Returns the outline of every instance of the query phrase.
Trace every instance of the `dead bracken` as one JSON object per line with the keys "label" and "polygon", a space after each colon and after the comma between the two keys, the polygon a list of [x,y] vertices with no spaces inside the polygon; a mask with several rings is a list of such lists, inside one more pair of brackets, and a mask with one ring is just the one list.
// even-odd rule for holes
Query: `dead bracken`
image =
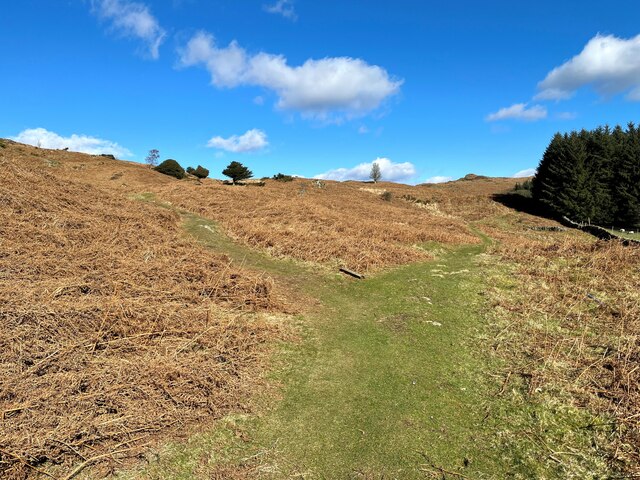
{"label": "dead bracken", "polygon": [[249,393],[262,385],[260,374],[273,339],[282,337],[287,329],[267,314],[290,311],[286,298],[269,277],[234,266],[224,255],[216,255],[183,237],[176,214],[115,195],[95,187],[54,177],[38,158],[17,161],[10,157],[13,145],[0,153],[0,169],[4,173],[0,188],[0,400],[0,477],[9,479],[42,476],[66,477],[77,466],[103,462],[106,469],[118,458],[133,457],[156,438],[177,435],[201,421],[209,422],[228,412],[248,410]]}

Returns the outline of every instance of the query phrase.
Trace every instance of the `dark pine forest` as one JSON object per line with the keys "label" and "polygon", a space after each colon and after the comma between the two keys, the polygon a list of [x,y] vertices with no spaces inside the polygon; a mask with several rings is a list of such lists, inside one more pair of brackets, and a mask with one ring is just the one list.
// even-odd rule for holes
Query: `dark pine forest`
{"label": "dark pine forest", "polygon": [[596,224],[607,227],[640,229],[640,128],[631,123],[624,129],[619,126],[612,129],[607,126],[590,131],[584,130],[555,135],[548,146],[540,163],[532,185],[532,196],[557,215],[565,215],[575,221]]}

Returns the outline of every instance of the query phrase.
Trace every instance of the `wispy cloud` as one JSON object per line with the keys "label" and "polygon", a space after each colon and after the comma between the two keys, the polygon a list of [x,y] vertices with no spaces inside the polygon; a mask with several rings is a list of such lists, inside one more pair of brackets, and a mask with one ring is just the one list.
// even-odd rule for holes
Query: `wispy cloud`
{"label": "wispy cloud", "polygon": [[145,44],[148,50],[148,54],[154,59],[159,58],[159,49],[166,35],[165,31],[160,25],[158,21],[152,14],[147,6],[143,4],[126,0],[91,0],[93,10],[98,17],[110,23],[112,30],[123,36],[142,40]]}
{"label": "wispy cloud", "polygon": [[416,170],[413,164],[408,162],[400,163],[396,163],[387,158],[377,158],[376,160],[366,163],[362,163],[352,168],[341,168],[330,170],[313,178],[342,181],[349,180],[364,181],[369,180],[372,164],[377,163],[380,168],[383,181],[396,182],[407,182],[414,178],[416,174]]}
{"label": "wispy cloud", "polygon": [[43,148],[52,149],[60,149],[67,148],[71,151],[80,152],[90,154],[112,154],[119,158],[130,158],[133,154],[127,149],[114,142],[90,136],[84,135],[73,134],[69,137],[64,137],[43,128],[36,128],[34,129],[26,129],[10,139],[18,142]]}
{"label": "wispy cloud", "polygon": [[508,120],[537,121],[546,118],[548,113],[546,107],[539,105],[534,105],[529,108],[527,103],[519,103],[508,107],[502,108],[496,112],[488,115],[485,119],[486,121],[491,122],[503,120]]}
{"label": "wispy cloud", "polygon": [[244,85],[260,86],[275,92],[278,96],[277,108],[300,111],[304,116],[327,121],[337,121],[344,117],[352,118],[364,115],[378,108],[384,100],[398,93],[403,81],[393,78],[381,67],[367,64],[364,60],[347,57],[330,57],[317,60],[310,59],[299,66],[290,66],[284,56],[265,53],[250,55],[235,40],[226,47],[218,47],[213,36],[204,31],[193,36],[184,48],[180,49],[180,63],[182,67],[203,66],[210,72],[212,84],[219,88],[232,88]]}
{"label": "wispy cloud", "polygon": [[591,86],[601,95],[608,96],[626,92],[627,99],[634,101],[640,101],[640,35],[629,39],[625,39],[610,35],[602,35],[598,34],[587,43],[582,52],[561,65],[553,69],[538,85],[539,92],[535,99],[552,100],[563,100],[571,97],[581,88],[585,86]]}
{"label": "wispy cloud", "polygon": [[263,6],[264,10],[269,13],[278,14],[284,17],[293,21],[296,21],[298,17],[294,9],[293,0],[277,0],[274,4],[268,5]]}
{"label": "wispy cloud", "polygon": [[575,112],[560,112],[556,114],[556,118],[560,120],[572,120],[577,118],[578,114]]}
{"label": "wispy cloud", "polygon": [[530,177],[535,175],[537,170],[536,168],[530,168],[519,171],[512,175],[512,178],[519,178]]}
{"label": "wispy cloud", "polygon": [[453,180],[453,177],[447,176],[434,176],[425,180],[425,183],[430,184],[432,184],[445,183]]}
{"label": "wispy cloud", "polygon": [[252,129],[241,135],[233,135],[227,138],[216,136],[210,139],[207,145],[208,147],[215,148],[234,153],[241,153],[254,152],[265,148],[269,145],[266,133],[258,129]]}

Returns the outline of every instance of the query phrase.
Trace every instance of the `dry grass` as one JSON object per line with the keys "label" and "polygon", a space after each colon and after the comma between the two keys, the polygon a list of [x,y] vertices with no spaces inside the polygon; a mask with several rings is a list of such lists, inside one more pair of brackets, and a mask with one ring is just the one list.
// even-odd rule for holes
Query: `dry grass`
{"label": "dry grass", "polygon": [[478,242],[478,238],[458,219],[423,210],[400,198],[384,201],[377,192],[362,191],[359,183],[324,182],[320,188],[311,180],[297,179],[289,183],[268,181],[265,187],[232,187],[213,182],[185,185],[176,183],[158,188],[158,195],[180,207],[218,221],[232,237],[248,245],[268,250],[273,256],[284,256],[334,266],[340,265],[360,271],[368,271],[428,259],[430,254],[417,246],[432,241],[453,245]]}
{"label": "dry grass", "polygon": [[[39,149],[8,142],[8,149],[14,158],[40,162],[52,175],[80,179],[102,189],[132,194],[150,192],[178,207],[214,220],[233,238],[249,246],[262,249],[277,257],[288,257],[332,266],[343,266],[362,271],[370,271],[430,258],[430,254],[418,245],[431,241],[454,245],[478,242],[478,238],[470,232],[463,221],[403,199],[394,193],[398,185],[382,183],[373,191],[361,191],[362,183],[323,182],[319,188],[313,180],[298,179],[287,183],[267,181],[265,186],[231,186],[215,180],[207,179],[201,182],[194,179],[179,181],[152,171],[141,165],[69,152]],[[383,201],[378,194],[387,189],[394,192],[393,201]]]}
{"label": "dry grass", "polygon": [[[554,391],[569,395],[575,404],[596,414],[612,431],[606,446],[611,462],[624,469],[640,474],[640,336],[640,248],[624,247],[620,242],[598,241],[587,235],[574,232],[547,234],[512,228],[510,233],[503,225],[486,228],[493,237],[501,239],[492,252],[514,267],[513,280],[516,288],[509,290],[498,288],[491,291],[495,309],[508,324],[496,338],[494,348],[511,361],[511,370],[528,376],[528,391],[531,396],[540,391]],[[516,336],[510,336],[507,331],[516,332]]]}
{"label": "dry grass", "polygon": [[[640,249],[600,242],[578,232],[553,233],[531,231],[528,226],[554,224],[548,220],[512,211],[491,199],[492,195],[512,189],[515,179],[482,179],[424,186],[325,182],[321,189],[310,180],[297,179],[291,183],[266,182],[266,186],[229,187],[217,181],[174,180],[138,165],[67,152],[45,151],[8,142],[0,152],[0,169],[12,171],[0,186],[0,229],[0,379],[0,408],[4,419],[0,437],[0,473],[20,478],[49,461],[67,468],[72,462],[146,442],[137,436],[166,435],[203,418],[246,407],[247,392],[256,386],[269,338],[282,334],[276,326],[246,312],[287,310],[271,280],[240,270],[181,238],[174,214],[121,199],[128,194],[149,192],[184,209],[216,220],[234,239],[281,256],[369,271],[429,258],[429,252],[417,247],[428,240],[453,245],[479,241],[467,226],[472,222],[497,241],[491,253],[513,269],[514,290],[492,289],[494,310],[505,319],[505,330],[497,333],[494,347],[511,362],[511,369],[528,375],[531,396],[539,389],[558,389],[570,394],[576,404],[612,420],[617,427],[608,447],[612,459],[632,470],[640,463],[640,363],[638,334],[640,327]],[[379,197],[386,190],[393,196],[389,203]],[[82,180],[84,184],[63,181],[66,177]]]}
{"label": "dry grass", "polygon": [[247,410],[249,393],[261,385],[260,373],[273,340],[286,333],[271,313],[288,311],[287,303],[270,278],[235,267],[224,255],[215,255],[184,238],[176,215],[87,185],[65,181],[44,171],[42,158],[14,158],[11,146],[0,151],[0,219],[0,430],[0,477],[9,479],[51,474],[58,479],[73,473],[73,464],[87,465],[137,455],[143,445],[160,436],[166,438],[229,412]]}

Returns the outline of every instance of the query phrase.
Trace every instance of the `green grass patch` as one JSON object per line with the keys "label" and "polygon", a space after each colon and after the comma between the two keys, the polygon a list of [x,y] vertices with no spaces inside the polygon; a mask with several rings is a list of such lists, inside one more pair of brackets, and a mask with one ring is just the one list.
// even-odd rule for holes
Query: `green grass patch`
{"label": "green grass patch", "polygon": [[619,230],[605,229],[608,231],[613,234],[623,238],[629,239],[636,240],[640,241],[640,232],[632,231],[635,233],[631,233],[628,231],[623,232]]}

